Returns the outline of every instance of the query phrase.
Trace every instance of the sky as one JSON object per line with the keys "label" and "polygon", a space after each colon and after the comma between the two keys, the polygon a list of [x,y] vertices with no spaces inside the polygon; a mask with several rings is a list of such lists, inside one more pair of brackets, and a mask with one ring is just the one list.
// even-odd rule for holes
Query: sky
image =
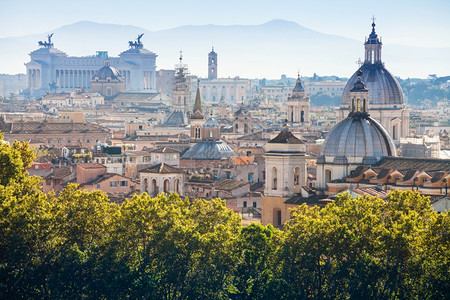
{"label": "sky", "polygon": [[202,25],[206,24],[227,25],[250,25],[261,24],[273,19],[283,19],[296,22],[301,25],[323,33],[338,35],[358,40],[367,35],[367,22],[374,14],[377,24],[377,29],[383,32],[383,39],[388,40],[393,44],[430,47],[450,47],[449,31],[450,27],[450,0],[376,0],[370,1],[324,0],[320,1],[288,0],[284,1],[248,0],[201,0],[181,1],[167,0],[163,1],[109,0],[72,0],[0,0],[0,37],[11,37],[46,32],[62,26],[85,20],[104,23],[139,26],[153,31],[187,25]]}

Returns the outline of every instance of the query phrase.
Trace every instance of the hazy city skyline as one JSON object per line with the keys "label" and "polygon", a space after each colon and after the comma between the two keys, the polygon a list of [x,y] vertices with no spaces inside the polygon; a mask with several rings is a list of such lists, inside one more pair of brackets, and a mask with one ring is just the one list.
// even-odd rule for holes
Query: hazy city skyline
{"label": "hazy city skyline", "polygon": [[[117,1],[95,1],[60,2],[47,0],[37,2],[18,0],[20,1],[3,1],[0,16],[0,46],[4,56],[9,41],[8,37],[19,37],[47,33],[62,27],[86,20],[98,23],[136,26],[154,32],[177,28],[182,26],[211,24],[218,25],[259,25],[274,19],[288,20],[321,33],[343,37],[361,42],[361,48],[354,48],[355,52],[346,69],[339,65],[331,66],[327,69],[307,65],[302,61],[292,61],[292,67],[277,68],[269,66],[264,70],[258,69],[258,63],[250,70],[248,65],[231,61],[234,54],[219,44],[224,42],[221,37],[205,40],[203,44],[216,45],[219,53],[219,76],[240,76],[278,78],[283,72],[292,77],[298,68],[305,69],[304,75],[311,76],[314,71],[326,75],[350,76],[355,66],[352,62],[363,55],[362,41],[370,32],[371,16],[376,16],[377,30],[386,46],[383,51],[387,56],[386,63],[395,74],[402,77],[425,77],[430,73],[436,73],[440,76],[445,76],[444,72],[450,64],[449,57],[439,55],[450,47],[450,40],[444,38],[450,26],[450,20],[446,17],[450,11],[450,2],[439,0],[427,2],[417,1],[378,1],[376,6],[372,5],[363,6],[352,1],[322,1],[320,5],[314,2],[300,1],[285,1],[276,4],[271,1],[239,1],[216,2],[200,1],[190,2],[176,1],[171,3],[150,1],[151,2],[129,1],[126,6]],[[425,51],[429,48],[442,49],[427,55],[434,57],[432,62],[426,55],[406,53],[417,63],[428,64],[427,69],[418,66],[414,69],[392,63],[403,63],[394,59],[403,49],[390,54],[391,47],[396,45],[419,47]],[[147,35],[144,38],[145,47],[158,54],[158,68],[172,68],[176,54],[181,48],[189,53],[189,48],[184,44],[175,45],[168,51]],[[61,41],[62,35],[55,35],[55,47],[72,56],[82,56],[95,54],[95,50],[108,50],[110,55],[115,56],[120,52],[106,43],[103,49],[92,48],[93,44],[85,43],[70,48]],[[199,54],[191,52],[187,62],[195,75],[205,76],[204,53]],[[2,64],[1,73],[23,72],[23,65],[28,59],[24,54],[19,59],[11,58]],[[274,53],[273,57],[265,56],[264,59],[272,64],[279,59],[278,53]],[[302,57],[301,60],[312,60],[317,58]],[[246,66],[246,70],[240,70],[237,66]],[[34,49],[24,46],[28,53]],[[118,41],[117,45],[123,52],[123,47]],[[236,62],[243,58],[235,56]],[[108,36],[105,40],[111,42]],[[7,66],[13,63],[15,67]]]}

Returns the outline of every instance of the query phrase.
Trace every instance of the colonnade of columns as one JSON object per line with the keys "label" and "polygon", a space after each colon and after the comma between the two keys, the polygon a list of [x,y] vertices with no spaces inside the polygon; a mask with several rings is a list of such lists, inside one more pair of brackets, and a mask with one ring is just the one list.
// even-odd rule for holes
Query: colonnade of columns
{"label": "colonnade of columns", "polygon": [[92,77],[96,74],[97,70],[56,70],[56,81],[59,88],[75,88],[79,87],[84,88],[89,88]]}
{"label": "colonnade of columns", "polygon": [[28,69],[27,75],[28,77],[28,88],[31,89],[39,89],[41,86],[41,70],[39,69]]}
{"label": "colonnade of columns", "polygon": [[[27,69],[28,88],[32,90],[47,89],[49,88],[48,84],[52,82],[52,77],[55,79],[58,88],[63,89],[71,89],[79,87],[89,89],[91,80],[96,74],[98,70],[84,70],[56,69],[54,78],[53,76],[51,76],[48,83],[44,82],[42,77],[42,73],[40,69]],[[142,71],[142,85],[138,84],[133,84],[133,88],[131,85],[131,71],[127,70],[121,70],[120,72],[125,80],[125,89],[139,90],[142,89],[154,89],[156,80],[154,71]]]}

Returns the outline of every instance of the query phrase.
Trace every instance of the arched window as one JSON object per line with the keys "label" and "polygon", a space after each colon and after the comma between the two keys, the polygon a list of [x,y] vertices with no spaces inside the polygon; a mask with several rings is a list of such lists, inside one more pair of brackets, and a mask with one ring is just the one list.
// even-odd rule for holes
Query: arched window
{"label": "arched window", "polygon": [[169,179],[165,179],[164,182],[164,188],[163,186],[164,190],[164,193],[169,193]]}
{"label": "arched window", "polygon": [[159,191],[158,190],[156,179],[153,179],[152,182],[152,195],[153,197],[157,195]]}
{"label": "arched window", "polygon": [[248,133],[248,125],[246,122],[244,125],[244,133]]}
{"label": "arched window", "polygon": [[304,121],[304,112],[305,114],[304,110],[301,110],[301,115],[300,120],[302,124]]}
{"label": "arched window", "polygon": [[179,184],[180,186],[180,181],[179,179],[175,179],[174,184],[175,192],[179,193],[180,192],[180,188]]}
{"label": "arched window", "polygon": [[331,181],[331,174],[332,176],[331,170],[327,169],[326,171],[325,169],[325,183],[327,183]]}
{"label": "arched window", "polygon": [[300,168],[298,167],[297,166],[294,170],[294,186],[296,186],[300,184]]}
{"label": "arched window", "polygon": [[273,167],[272,172],[272,190],[277,190],[277,171],[276,167]]}
{"label": "arched window", "polygon": [[197,126],[195,129],[195,135],[194,133],[195,138],[200,138],[200,127]]}
{"label": "arched window", "polygon": [[144,180],[144,188],[143,192],[147,192],[148,194],[148,180],[146,177]]}
{"label": "arched window", "polygon": [[282,219],[281,209],[277,208],[274,208],[273,211],[273,225],[276,226],[281,226],[282,222],[281,217]]}
{"label": "arched window", "polygon": [[357,111],[360,112],[361,110],[361,102],[359,98],[357,100]]}

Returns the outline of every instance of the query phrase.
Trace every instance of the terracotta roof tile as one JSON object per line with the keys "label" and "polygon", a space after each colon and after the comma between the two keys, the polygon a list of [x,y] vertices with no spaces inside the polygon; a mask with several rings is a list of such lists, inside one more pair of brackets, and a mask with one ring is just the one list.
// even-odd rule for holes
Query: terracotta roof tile
{"label": "terracotta roof tile", "polygon": [[79,166],[85,169],[89,169],[102,168],[107,168],[103,165],[98,163],[80,163],[82,164],[77,164],[77,166]]}
{"label": "terracotta roof tile", "polygon": [[180,174],[184,174],[185,172],[181,169],[174,167],[164,163],[161,163],[154,165],[139,172],[142,173],[152,173],[167,174],[171,174],[175,173]]}
{"label": "terracotta roof tile", "polygon": [[292,134],[292,132],[288,131],[281,131],[277,136],[269,141],[267,142],[270,143],[274,143],[293,144],[304,144],[303,142]]}

